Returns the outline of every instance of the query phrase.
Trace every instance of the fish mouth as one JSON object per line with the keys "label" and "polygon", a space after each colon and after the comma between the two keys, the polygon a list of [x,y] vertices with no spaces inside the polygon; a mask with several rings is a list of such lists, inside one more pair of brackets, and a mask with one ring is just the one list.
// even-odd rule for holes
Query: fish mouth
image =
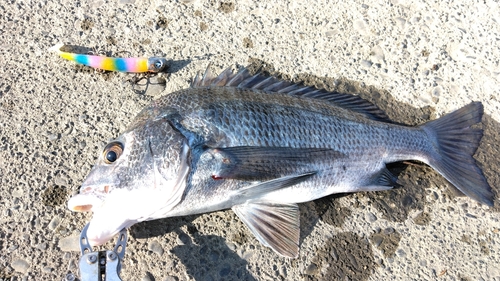
{"label": "fish mouth", "polygon": [[73,211],[78,212],[88,212],[92,211],[95,207],[98,207],[102,205],[103,201],[97,197],[93,194],[78,194],[69,199],[68,204],[68,208]]}

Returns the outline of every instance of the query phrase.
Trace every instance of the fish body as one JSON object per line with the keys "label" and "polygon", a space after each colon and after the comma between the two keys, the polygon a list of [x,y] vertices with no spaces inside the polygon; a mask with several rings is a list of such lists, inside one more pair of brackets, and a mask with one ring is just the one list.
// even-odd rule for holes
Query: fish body
{"label": "fish body", "polygon": [[228,69],[216,77],[209,71],[195,78],[191,88],[175,92],[157,100],[140,112],[124,133],[106,147],[82,186],[79,194],[69,200],[69,208],[76,211],[94,211],[87,234],[91,244],[102,244],[123,228],[128,227],[140,221],[202,213],[231,208],[248,227],[260,242],[286,257],[297,257],[299,247],[299,216],[297,203],[309,201],[336,193],[387,190],[395,186],[397,178],[385,167],[387,163],[409,160],[419,160],[433,167],[463,193],[487,205],[493,205],[493,194],[484,176],[472,157],[482,136],[482,130],[470,127],[481,121],[482,104],[474,103],[441,118],[416,127],[409,127],[390,122],[382,111],[372,104],[356,96],[305,87],[271,77],[252,76],[244,69],[236,74]]}
{"label": "fish body", "polygon": [[114,71],[134,73],[150,72],[155,73],[163,71],[166,67],[167,63],[165,59],[156,57],[144,58],[128,58],[110,57],[94,55],[72,53],[61,51],[63,44],[58,44],[49,49],[50,51],[54,51],[61,57],[67,60],[95,68],[110,71]]}

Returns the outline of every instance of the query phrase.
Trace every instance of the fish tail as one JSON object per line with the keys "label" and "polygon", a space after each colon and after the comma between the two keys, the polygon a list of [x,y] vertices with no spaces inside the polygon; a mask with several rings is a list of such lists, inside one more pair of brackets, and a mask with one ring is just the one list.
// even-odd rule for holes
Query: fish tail
{"label": "fish tail", "polygon": [[483,134],[483,130],[478,128],[471,128],[471,126],[480,122],[483,114],[483,105],[479,102],[475,102],[433,121],[420,126],[428,135],[437,153],[432,153],[428,164],[435,169],[457,188],[466,195],[486,205],[493,206],[493,200],[494,196],[491,189],[482,171],[478,166],[473,156],[477,149]]}

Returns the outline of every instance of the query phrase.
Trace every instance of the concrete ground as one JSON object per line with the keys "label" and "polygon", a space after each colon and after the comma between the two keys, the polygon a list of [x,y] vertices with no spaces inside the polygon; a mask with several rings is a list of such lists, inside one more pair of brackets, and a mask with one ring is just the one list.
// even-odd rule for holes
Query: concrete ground
{"label": "concrete ground", "polygon": [[[476,157],[489,183],[497,192],[500,185],[500,29],[498,0],[446,1],[401,0],[305,1],[153,1],[143,0],[77,1],[52,1],[8,0],[0,4],[0,280],[61,280],[70,272],[78,275],[78,235],[92,214],[73,213],[67,209],[66,202],[79,188],[105,143],[119,134],[136,114],[152,100],[176,90],[188,87],[192,77],[210,63],[216,73],[227,67],[253,66],[285,78],[361,95],[385,110],[393,120],[413,125],[434,119],[473,101],[481,101],[486,109],[482,126],[486,131]],[[301,205],[301,247],[298,259],[284,259],[260,244],[231,210],[202,215],[146,222],[131,227],[121,275],[126,280],[500,280],[500,243],[499,204],[489,208],[449,191],[450,184],[430,168],[411,164],[398,176],[402,187],[392,191],[333,196]],[[169,60],[169,73],[155,77],[147,89],[127,82],[134,75],[114,72],[103,73],[64,60],[46,50],[59,42],[105,51],[118,56],[162,56]]]}

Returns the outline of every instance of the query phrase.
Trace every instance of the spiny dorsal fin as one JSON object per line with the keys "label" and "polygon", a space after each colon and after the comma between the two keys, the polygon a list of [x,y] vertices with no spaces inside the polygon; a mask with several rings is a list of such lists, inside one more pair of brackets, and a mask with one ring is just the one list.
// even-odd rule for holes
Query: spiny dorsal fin
{"label": "spiny dorsal fin", "polygon": [[368,101],[354,95],[337,92],[336,91],[330,92],[326,90],[282,80],[275,77],[259,74],[251,75],[248,69],[244,68],[238,72],[234,73],[231,68],[227,68],[217,76],[213,74],[209,65],[203,75],[199,72],[192,81],[191,88],[214,87],[234,87],[248,89],[258,90],[270,93],[280,93],[294,96],[325,100],[333,104],[362,114],[371,119],[379,121],[390,121],[386,114],[376,106]]}

